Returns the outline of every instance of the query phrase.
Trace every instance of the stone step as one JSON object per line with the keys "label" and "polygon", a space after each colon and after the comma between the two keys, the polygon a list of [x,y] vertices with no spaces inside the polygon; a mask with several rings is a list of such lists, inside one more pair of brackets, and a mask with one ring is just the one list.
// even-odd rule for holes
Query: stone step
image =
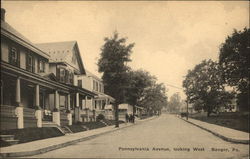
{"label": "stone step", "polygon": [[14,140],[14,135],[0,135],[0,138],[5,141],[8,140]]}
{"label": "stone step", "polygon": [[4,141],[10,144],[10,145],[14,145],[19,143],[19,140],[6,140]]}
{"label": "stone step", "polygon": [[62,126],[61,129],[63,130],[64,134],[69,134],[73,133],[68,127],[64,126]]}

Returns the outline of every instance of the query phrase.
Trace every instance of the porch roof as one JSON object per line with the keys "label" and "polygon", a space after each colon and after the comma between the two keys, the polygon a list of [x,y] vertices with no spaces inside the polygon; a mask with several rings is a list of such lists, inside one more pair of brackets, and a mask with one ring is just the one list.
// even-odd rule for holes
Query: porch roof
{"label": "porch roof", "polygon": [[108,99],[112,102],[116,101],[115,100],[114,98],[106,94],[100,93],[98,93],[96,97],[95,95],[95,99]]}
{"label": "porch roof", "polygon": [[71,88],[71,87],[68,86],[62,83],[60,83],[56,81],[52,80],[45,75],[46,76],[42,76],[38,74],[32,73],[28,71],[17,67],[3,61],[1,61],[1,74],[7,74],[14,77],[19,77],[23,79],[24,80],[29,81],[33,83],[38,84],[45,87],[54,89],[58,89],[65,92],[69,92]]}

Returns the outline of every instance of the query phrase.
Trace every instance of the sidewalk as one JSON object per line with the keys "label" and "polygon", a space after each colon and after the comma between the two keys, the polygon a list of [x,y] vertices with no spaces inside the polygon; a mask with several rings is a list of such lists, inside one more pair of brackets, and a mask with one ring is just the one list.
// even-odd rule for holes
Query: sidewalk
{"label": "sidewalk", "polygon": [[228,128],[221,126],[197,120],[190,118],[189,117],[187,121],[186,118],[187,117],[180,118],[182,117],[178,117],[185,121],[203,129],[217,136],[226,141],[232,142],[234,143],[249,144],[249,133],[243,132],[244,131],[239,131],[234,129]]}
{"label": "sidewalk", "polygon": [[119,124],[119,128],[115,128],[114,125],[101,128],[82,132],[67,135],[63,136],[39,140],[31,142],[4,147],[0,148],[0,156],[1,158],[10,157],[19,157],[36,155],[57,149],[61,148],[83,141],[108,133],[125,128],[135,125],[137,125],[145,121],[151,120],[156,118],[156,116],[142,120],[138,120],[135,124],[129,123]]}

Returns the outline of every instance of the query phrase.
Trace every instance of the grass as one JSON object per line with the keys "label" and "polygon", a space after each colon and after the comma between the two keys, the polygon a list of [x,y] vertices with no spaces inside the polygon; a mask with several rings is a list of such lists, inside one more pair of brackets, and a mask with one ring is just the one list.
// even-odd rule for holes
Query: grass
{"label": "grass", "polygon": [[72,125],[68,126],[70,125],[66,126],[74,133],[85,131],[88,130],[81,125],[79,124],[74,124]]}
{"label": "grass", "polygon": [[63,133],[56,128],[52,127],[43,127],[41,128],[31,128],[17,129],[3,130],[1,131],[1,135],[14,135],[16,140],[19,140],[19,143],[24,143],[33,141],[38,140],[55,137],[61,136],[65,135]]}
{"label": "grass", "polygon": [[243,115],[245,114],[237,113],[233,113],[229,112],[231,113],[221,113],[217,116],[212,116],[208,117],[204,114],[196,113],[198,114],[189,115],[191,118],[206,122],[213,124],[214,124],[230,128],[237,130],[243,131],[249,133],[249,114]]}
{"label": "grass", "polygon": [[[100,128],[107,126],[115,125],[115,120],[110,120],[104,119],[103,122],[98,121],[90,122],[82,122],[74,123],[74,124],[70,126],[66,126],[74,133],[85,131],[88,130],[85,128],[88,128],[90,130]],[[119,125],[120,124],[124,123],[124,121],[119,121]],[[102,123],[104,122],[107,124]]]}
{"label": "grass", "polygon": [[[105,122],[108,126],[115,125],[115,120],[110,120],[104,119],[103,122]],[[119,120],[119,124],[125,123],[124,122],[124,121]]]}

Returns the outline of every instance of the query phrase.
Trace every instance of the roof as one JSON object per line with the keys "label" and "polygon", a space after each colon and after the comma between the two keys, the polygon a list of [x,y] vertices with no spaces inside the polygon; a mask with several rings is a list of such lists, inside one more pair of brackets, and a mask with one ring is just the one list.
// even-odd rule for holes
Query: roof
{"label": "roof", "polygon": [[112,97],[106,94],[98,93],[98,95],[94,98],[99,99],[110,99],[108,100],[113,101],[116,100]]}
{"label": "roof", "polygon": [[79,57],[77,58],[80,69],[80,72],[81,70],[82,74],[85,74],[85,70],[83,64],[79,49],[77,43],[77,41],[64,41],[62,42],[58,42],[40,43],[36,44],[36,46],[40,48],[46,52],[50,55],[51,59],[50,61],[55,63],[58,62],[67,62],[68,55],[71,53],[74,48],[75,46],[77,50],[76,52],[76,55]]}
{"label": "roof", "polygon": [[103,108],[107,110],[108,109],[113,109],[113,107],[110,103],[109,105],[105,105],[105,108]]}
{"label": "roof", "polygon": [[10,25],[6,22],[1,19],[1,36],[3,35],[10,39],[27,48],[31,50],[39,55],[48,59],[50,58],[50,55],[43,51],[37,47],[29,40],[15,29]]}
{"label": "roof", "polygon": [[85,69],[87,77],[88,76],[90,76],[95,78],[99,80],[100,81],[102,81],[102,79],[97,76],[89,71]]}
{"label": "roof", "polygon": [[130,107],[131,105],[124,103],[123,104],[119,104],[119,109],[128,109],[129,105]]}

